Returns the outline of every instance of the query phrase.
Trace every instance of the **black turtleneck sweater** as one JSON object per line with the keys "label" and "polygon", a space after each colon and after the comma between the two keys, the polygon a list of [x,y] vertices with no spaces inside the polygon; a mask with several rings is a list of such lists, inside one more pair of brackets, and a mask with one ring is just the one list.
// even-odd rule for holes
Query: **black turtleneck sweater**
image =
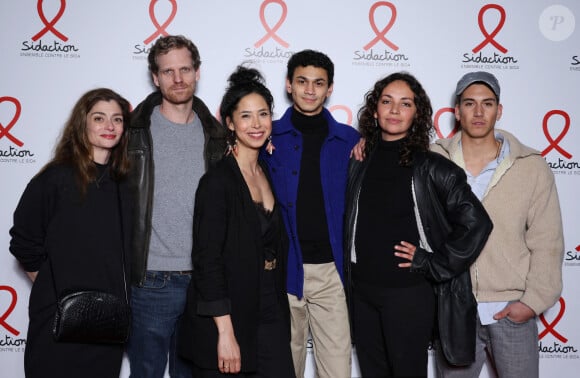
{"label": "black turtleneck sweater", "polygon": [[312,116],[305,115],[297,111],[293,111],[291,118],[293,126],[302,133],[303,143],[303,148],[301,157],[299,183],[297,197],[297,231],[302,253],[303,263],[312,264],[318,264],[332,262],[333,258],[329,237],[321,180],[320,167],[320,154],[322,146],[328,134],[328,124],[322,113]]}
{"label": "black turtleneck sweater", "polygon": [[410,272],[409,268],[399,268],[398,264],[407,260],[394,256],[394,246],[402,241],[407,241],[417,246],[419,238],[413,207],[413,201],[411,187],[413,167],[404,167],[399,164],[399,152],[403,139],[390,142],[381,140],[370,159],[360,192],[355,244],[356,250],[357,264],[353,264],[353,277],[355,281],[363,282],[383,287],[407,287],[420,284],[425,280],[423,275]]}

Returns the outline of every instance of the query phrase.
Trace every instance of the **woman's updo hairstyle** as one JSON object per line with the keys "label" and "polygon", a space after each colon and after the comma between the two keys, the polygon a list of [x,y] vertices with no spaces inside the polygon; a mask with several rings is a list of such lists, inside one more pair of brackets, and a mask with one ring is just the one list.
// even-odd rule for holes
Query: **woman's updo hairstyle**
{"label": "woman's updo hairstyle", "polygon": [[248,68],[240,65],[230,76],[228,79],[229,84],[222,99],[220,107],[220,114],[222,125],[227,128],[227,118],[232,118],[233,114],[242,98],[249,94],[255,93],[263,97],[271,114],[273,110],[273,97],[270,91],[265,85],[265,81],[261,73],[257,70],[253,68]]}

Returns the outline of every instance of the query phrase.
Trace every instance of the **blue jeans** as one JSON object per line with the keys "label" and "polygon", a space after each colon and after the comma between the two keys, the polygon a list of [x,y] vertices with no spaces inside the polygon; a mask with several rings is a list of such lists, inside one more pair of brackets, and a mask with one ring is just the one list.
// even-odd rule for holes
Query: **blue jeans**
{"label": "blue jeans", "polygon": [[448,364],[438,349],[436,365],[437,377],[450,378],[471,378],[479,376],[486,358],[489,358],[497,376],[503,378],[538,378],[539,374],[538,332],[537,328],[536,317],[522,323],[516,323],[506,317],[495,323],[483,326],[478,320],[476,342],[476,354],[474,363],[465,367],[453,367]]}
{"label": "blue jeans", "polygon": [[169,356],[169,373],[170,377],[187,378],[192,377],[192,371],[187,361],[179,357],[176,350],[176,330],[185,309],[186,295],[191,278],[191,273],[153,271],[147,271],[143,287],[132,287],[131,301],[132,313],[132,329],[127,349],[130,365],[130,376],[136,378],[163,378]]}

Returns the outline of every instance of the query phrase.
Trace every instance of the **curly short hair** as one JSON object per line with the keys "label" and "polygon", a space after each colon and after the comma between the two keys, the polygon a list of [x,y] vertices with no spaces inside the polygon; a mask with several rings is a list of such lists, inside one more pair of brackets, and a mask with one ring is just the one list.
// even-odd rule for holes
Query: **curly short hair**
{"label": "curly short hair", "polygon": [[312,66],[324,69],[327,73],[329,86],[333,84],[334,70],[334,65],[330,58],[325,54],[318,51],[308,49],[293,54],[288,61],[287,66],[287,78],[291,83],[295,71],[297,67],[303,67]]}

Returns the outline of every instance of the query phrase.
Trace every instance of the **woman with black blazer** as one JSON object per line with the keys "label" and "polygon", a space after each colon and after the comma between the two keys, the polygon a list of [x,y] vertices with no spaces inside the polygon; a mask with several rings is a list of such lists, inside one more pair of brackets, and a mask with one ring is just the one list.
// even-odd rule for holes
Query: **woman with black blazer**
{"label": "woman with black blazer", "polygon": [[277,207],[266,170],[258,159],[260,149],[268,142],[266,149],[272,153],[273,147],[268,140],[271,132],[273,99],[258,70],[239,67],[229,78],[229,86],[222,100],[220,109],[222,122],[231,132],[228,138],[229,153],[218,165],[203,176],[198,186],[194,213],[193,278],[188,291],[187,306],[180,337],[180,352],[194,363],[193,377],[217,377],[232,374],[243,377],[294,377],[289,341],[289,313],[286,292],[286,267],[287,241],[281,216]]}

